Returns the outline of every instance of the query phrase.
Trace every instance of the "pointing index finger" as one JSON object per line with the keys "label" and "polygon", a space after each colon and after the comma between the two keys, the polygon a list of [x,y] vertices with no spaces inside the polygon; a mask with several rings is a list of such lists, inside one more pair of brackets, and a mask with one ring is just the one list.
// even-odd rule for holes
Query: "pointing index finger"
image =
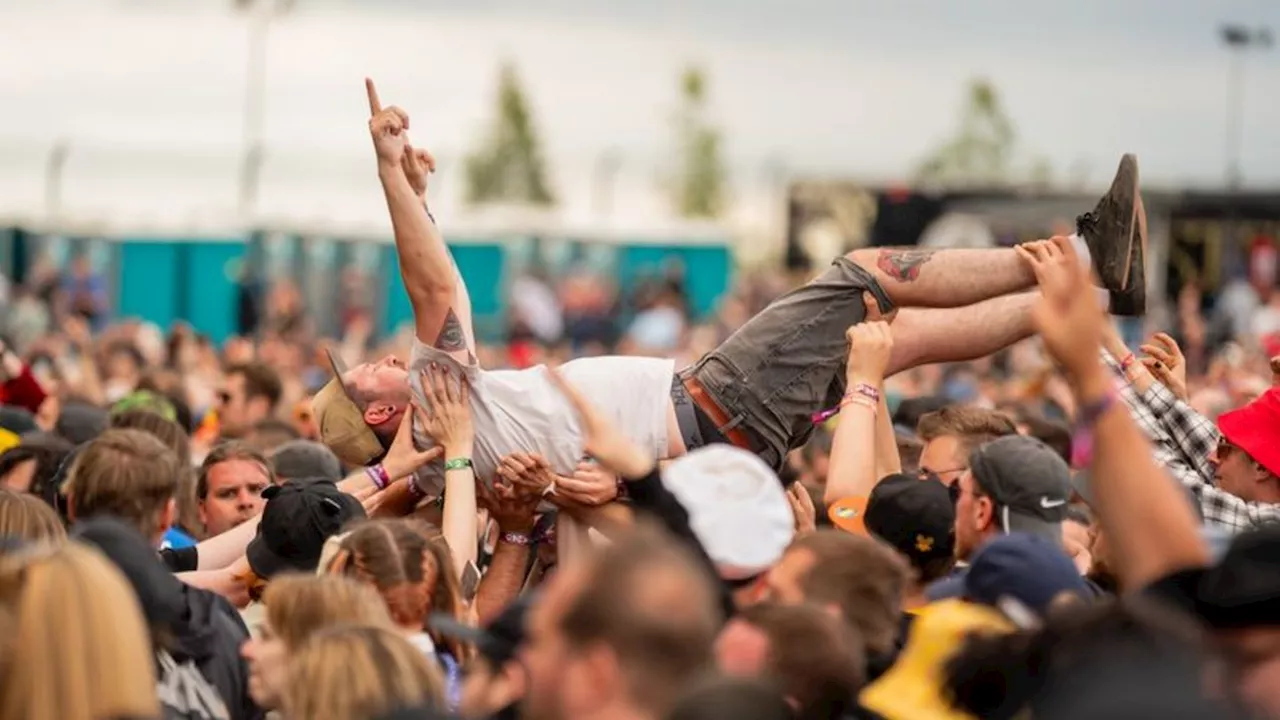
{"label": "pointing index finger", "polygon": [[382,108],[374,82],[371,78],[366,77],[365,82],[369,105],[371,116],[376,115],[381,112]]}

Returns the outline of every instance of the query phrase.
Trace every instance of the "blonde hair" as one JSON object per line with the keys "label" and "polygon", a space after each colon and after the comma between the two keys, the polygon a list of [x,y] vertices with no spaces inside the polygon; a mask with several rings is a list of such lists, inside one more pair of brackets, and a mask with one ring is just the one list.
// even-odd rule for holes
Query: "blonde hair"
{"label": "blonde hair", "polygon": [[352,624],[392,627],[391,619],[381,598],[374,589],[365,584],[352,579],[336,576],[299,575],[276,576],[267,586],[263,599],[272,633],[281,639],[290,651],[296,650],[312,635],[333,625]]}
{"label": "blonde hair", "polygon": [[363,720],[398,708],[431,706],[441,709],[445,699],[444,684],[439,672],[416,647],[395,630],[375,627],[345,626],[315,634],[290,661],[284,708],[288,717],[312,720]]}
{"label": "blonde hair", "polygon": [[81,520],[100,514],[116,515],[150,538],[161,530],[161,516],[177,494],[180,469],[176,454],[155,435],[137,429],[110,429],[94,439],[77,455],[69,472],[63,493],[69,497],[74,519]]}
{"label": "blonde hair", "polygon": [[147,718],[159,716],[153,650],[138,602],[131,587],[118,570],[95,550],[72,542],[56,548],[44,544],[0,559],[0,642],[5,643],[0,659],[0,720],[23,720],[27,718],[56,718],[60,720],[104,720],[110,718]]}
{"label": "blonde hair", "polygon": [[42,541],[57,545],[65,541],[66,533],[61,520],[55,511],[39,497],[26,493],[14,492],[0,487],[0,537],[7,536],[31,542]]}
{"label": "blonde hair", "polygon": [[[401,520],[382,520],[363,523],[346,535],[329,565],[329,572],[356,578],[373,585],[381,595],[393,620],[398,626],[426,630],[427,615],[436,610],[460,619],[463,611],[460,588],[448,548],[443,543],[430,540],[426,528],[419,524]],[[443,645],[461,662],[467,658],[469,647],[457,641],[445,640]],[[433,635],[433,641],[439,643],[442,639]]]}

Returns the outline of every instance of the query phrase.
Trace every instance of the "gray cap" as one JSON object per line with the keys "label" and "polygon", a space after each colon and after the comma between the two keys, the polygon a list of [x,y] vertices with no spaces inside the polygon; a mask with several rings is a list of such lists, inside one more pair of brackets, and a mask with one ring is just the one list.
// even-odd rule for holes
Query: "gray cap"
{"label": "gray cap", "polygon": [[283,444],[270,454],[270,462],[275,473],[281,481],[291,479],[321,478],[337,482],[343,478],[341,463],[335,454],[326,446],[318,442],[307,440],[294,440]]}
{"label": "gray cap", "polygon": [[1061,524],[1065,519],[1072,491],[1069,468],[1061,456],[1039,440],[1031,437],[1016,435],[999,438],[978,447],[970,454],[970,470],[977,489],[991,498],[996,507],[996,520],[1004,533],[1023,532],[1041,536],[1059,543],[1062,541]]}

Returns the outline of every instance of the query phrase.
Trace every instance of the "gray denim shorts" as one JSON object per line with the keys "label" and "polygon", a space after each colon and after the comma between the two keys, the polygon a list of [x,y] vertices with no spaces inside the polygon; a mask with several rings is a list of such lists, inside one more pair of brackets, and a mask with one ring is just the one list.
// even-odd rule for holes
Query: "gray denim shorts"
{"label": "gray denim shorts", "polygon": [[683,373],[692,375],[730,419],[722,431],[740,427],[746,431],[762,460],[780,470],[789,451],[804,444],[814,430],[812,414],[839,404],[845,392],[845,369],[848,350],[846,328],[865,320],[864,291],[873,292],[885,314],[894,307],[874,276],[845,257],[838,257],[831,267],[811,282],[784,295],[747,322],[715,350]]}

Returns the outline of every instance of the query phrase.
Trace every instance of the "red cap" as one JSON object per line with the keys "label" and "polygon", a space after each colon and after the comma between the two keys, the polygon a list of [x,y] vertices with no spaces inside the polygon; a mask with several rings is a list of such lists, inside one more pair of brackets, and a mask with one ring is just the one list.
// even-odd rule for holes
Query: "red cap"
{"label": "red cap", "polygon": [[1280,387],[1272,387],[1254,401],[1238,409],[1224,413],[1218,419],[1219,430],[1229,442],[1242,450],[1273,474],[1280,475]]}

